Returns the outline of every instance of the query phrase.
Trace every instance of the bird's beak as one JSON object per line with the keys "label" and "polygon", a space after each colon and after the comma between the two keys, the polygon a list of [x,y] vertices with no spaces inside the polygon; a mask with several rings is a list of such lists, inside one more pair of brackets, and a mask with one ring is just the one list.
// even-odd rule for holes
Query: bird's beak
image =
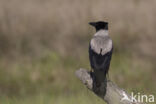
{"label": "bird's beak", "polygon": [[94,22],[89,22],[90,25],[95,26],[96,26],[96,23]]}

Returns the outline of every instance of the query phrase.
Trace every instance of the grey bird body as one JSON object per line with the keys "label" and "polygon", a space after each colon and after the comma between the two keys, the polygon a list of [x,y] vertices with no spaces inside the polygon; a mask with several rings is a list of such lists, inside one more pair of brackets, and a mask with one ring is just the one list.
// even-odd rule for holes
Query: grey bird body
{"label": "grey bird body", "polygon": [[105,80],[106,76],[106,75],[108,72],[110,64],[113,48],[112,41],[108,34],[108,29],[103,29],[104,28],[97,30],[97,31],[94,35],[90,42],[89,49],[89,56],[91,67],[93,70],[96,76],[95,77],[97,83],[103,81],[101,80]]}

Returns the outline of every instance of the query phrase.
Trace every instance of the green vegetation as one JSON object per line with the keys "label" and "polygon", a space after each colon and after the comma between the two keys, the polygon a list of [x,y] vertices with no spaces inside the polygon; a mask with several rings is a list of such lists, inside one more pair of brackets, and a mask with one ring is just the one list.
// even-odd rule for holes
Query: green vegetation
{"label": "green vegetation", "polygon": [[[8,69],[2,70],[1,66],[0,75],[1,95],[0,99],[2,104],[71,104],[75,103],[84,104],[88,103],[93,104],[103,104],[103,101],[91,92],[83,85],[81,83],[75,76],[75,70],[81,67],[89,68],[89,63],[86,55],[86,59],[75,60],[74,58],[66,57],[61,57],[56,53],[53,52],[48,55],[38,60],[32,62],[28,64],[23,63],[19,63]],[[134,65],[131,60],[135,61],[127,54],[123,54],[115,53],[112,60],[110,72],[109,77],[114,81],[121,87],[126,88],[129,92],[134,91],[135,93],[139,92],[147,94],[156,94],[153,90],[156,90],[153,83],[149,81],[153,72],[150,70],[146,70],[148,67],[143,68],[141,64]],[[141,76],[147,76],[145,77],[139,77]]]}

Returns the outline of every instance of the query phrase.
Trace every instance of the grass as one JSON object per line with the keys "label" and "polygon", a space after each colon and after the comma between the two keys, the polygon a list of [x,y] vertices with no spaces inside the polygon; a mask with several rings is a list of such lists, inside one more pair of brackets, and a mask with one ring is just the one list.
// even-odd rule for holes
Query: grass
{"label": "grass", "polygon": [[[81,67],[89,68],[89,63],[87,57],[83,59],[76,60],[72,57],[61,57],[55,52],[53,52],[48,55],[44,57],[39,60],[35,60],[28,64],[19,64],[15,65],[10,73],[10,69],[0,70],[1,74],[1,91],[2,93],[0,97],[2,103],[5,104],[61,104],[74,104],[72,103],[80,104],[84,104],[88,103],[92,104],[96,103],[99,104],[103,104],[103,101],[87,89],[75,76],[75,70]],[[117,83],[121,87],[131,92],[132,91],[136,93],[139,92],[145,94],[155,94],[155,84],[149,81],[154,70],[145,70],[149,67],[144,67],[140,64],[134,65],[135,62],[132,62],[133,58],[128,54],[124,54],[114,53],[112,60],[110,72],[110,79]],[[139,77],[141,76],[147,76],[145,77]]]}
{"label": "grass", "polygon": [[86,94],[78,93],[80,94],[64,95],[62,94],[57,97],[53,95],[42,94],[38,94],[38,95],[25,98],[15,99],[17,98],[11,98],[11,99],[9,98],[1,99],[1,103],[6,104],[74,104],[72,103],[79,104],[84,104],[88,103],[92,104],[96,103],[99,104],[103,104],[103,101],[100,99],[95,99],[95,96],[91,94],[88,95],[89,92],[87,91],[83,91],[87,93]]}
{"label": "grass", "polygon": [[[138,1],[134,0],[123,1],[123,0],[116,1],[110,0],[85,1],[81,0],[77,1],[65,0],[64,1],[58,0],[48,0],[44,1],[38,0],[16,0],[12,1],[4,0],[0,0],[2,6],[0,6],[0,22],[1,20],[0,29],[0,43],[1,45],[0,54],[3,58],[3,54],[11,56],[18,56],[40,57],[45,53],[50,50],[59,52],[62,56],[68,54],[68,50],[69,50],[76,54],[80,54],[82,49],[86,48],[88,45],[88,41],[92,35],[88,35],[93,33],[93,28],[89,27],[88,22],[93,21],[102,20],[109,21],[110,34],[115,41],[120,40],[116,42],[117,49],[127,48],[135,48],[135,52],[141,54],[145,56],[155,56],[155,51],[149,51],[153,49],[155,42],[155,18],[156,16],[154,12],[155,5],[155,1],[151,1],[141,0]],[[57,6],[61,6],[58,8]]]}

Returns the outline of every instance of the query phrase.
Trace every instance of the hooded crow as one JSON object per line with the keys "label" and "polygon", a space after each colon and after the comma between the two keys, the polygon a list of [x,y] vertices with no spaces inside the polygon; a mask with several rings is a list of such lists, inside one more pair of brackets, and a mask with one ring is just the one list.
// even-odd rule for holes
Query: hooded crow
{"label": "hooded crow", "polygon": [[95,27],[96,31],[96,32],[92,38],[89,45],[89,56],[91,68],[92,68],[95,74],[93,75],[95,75],[96,85],[99,86],[100,82],[104,81],[108,72],[110,64],[113,48],[112,41],[110,37],[109,38],[108,29],[108,24],[107,22],[99,21],[97,22],[90,22],[89,24]]}

